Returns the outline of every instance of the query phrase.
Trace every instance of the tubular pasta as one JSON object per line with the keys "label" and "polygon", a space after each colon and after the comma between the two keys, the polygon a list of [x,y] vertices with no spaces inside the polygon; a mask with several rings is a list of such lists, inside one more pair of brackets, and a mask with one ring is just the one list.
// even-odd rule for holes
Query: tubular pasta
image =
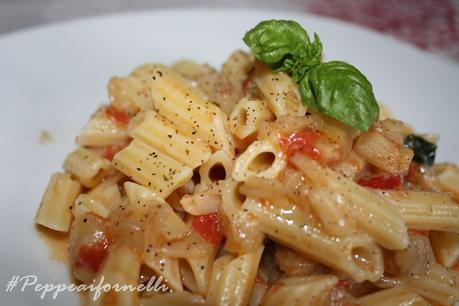
{"label": "tubular pasta", "polygon": [[247,98],[243,98],[235,105],[230,115],[230,120],[229,125],[230,131],[238,137],[238,138],[243,139],[249,136],[257,133],[262,123],[271,119],[272,118],[272,114],[269,109],[266,105],[264,101],[260,100],[255,100]]}
{"label": "tubular pasta", "polygon": [[372,293],[362,297],[358,301],[360,306],[388,306],[392,305],[415,306],[429,306],[430,304],[426,302],[423,298],[416,294],[404,288],[391,288]]}
{"label": "tubular pasta", "polygon": [[282,214],[283,209],[270,204],[263,204],[249,198],[245,201],[249,201],[247,205],[248,210],[253,213],[260,223],[262,231],[277,241],[294,249],[314,259],[335,269],[343,272],[350,276],[355,280],[360,282],[366,280],[375,281],[379,279],[383,272],[383,260],[381,251],[377,245],[375,245],[370,237],[363,235],[356,235],[340,238],[326,235],[319,228],[307,223],[304,213],[298,208],[291,208],[288,215],[284,216]]}
{"label": "tubular pasta", "polygon": [[408,236],[405,224],[399,211],[387,199],[372,192],[328,168],[322,167],[319,163],[304,156],[296,154],[291,160],[311,181],[315,186],[325,186],[340,192],[342,196],[347,198],[351,204],[350,207],[354,217],[360,227],[373,237],[376,242],[389,249],[402,249],[408,247]]}
{"label": "tubular pasta", "polygon": [[94,187],[102,181],[108,173],[111,165],[109,161],[100,157],[96,152],[80,147],[68,155],[63,165],[64,169],[74,175],[80,182],[83,186],[91,188]]}
{"label": "tubular pasta", "polygon": [[292,306],[313,305],[324,305],[332,288],[338,283],[338,278],[333,275],[316,275],[318,276],[302,277],[295,277],[287,278],[273,285],[265,296],[262,306],[267,306],[288,305]]}
{"label": "tubular pasta", "polygon": [[454,232],[459,233],[459,207],[447,194],[432,192],[404,191],[385,191],[381,193],[387,197],[399,210],[408,228],[423,230],[434,230]]}
{"label": "tubular pasta", "polygon": [[301,101],[297,86],[286,73],[281,72],[277,73],[272,72],[265,64],[257,61],[255,64],[255,82],[269,103],[269,107],[276,117],[279,117],[283,115],[304,116],[307,109]]}
{"label": "tubular pasta", "polygon": [[239,192],[240,183],[233,180],[227,180],[222,191],[222,211],[224,218],[224,229],[227,239],[225,245],[225,250],[241,254],[250,252],[262,245],[264,236],[260,230],[258,222],[255,220],[249,212],[244,202],[244,198]]}
{"label": "tubular pasta", "polygon": [[258,140],[254,142],[236,159],[232,175],[233,179],[240,181],[245,181],[251,176],[255,176],[263,178],[275,178],[284,168],[286,164],[282,151],[270,142],[265,140]]}
{"label": "tubular pasta", "polygon": [[35,219],[35,222],[48,228],[58,231],[68,232],[70,228],[72,215],[71,214],[71,209],[73,204],[81,189],[81,187],[79,183],[71,179],[70,173],[55,173],[51,178],[45,193],[43,197]]}
{"label": "tubular pasta", "polygon": [[[138,305],[139,301],[138,293],[135,290],[136,286],[137,288],[141,262],[140,258],[136,252],[129,247],[115,245],[110,248],[109,256],[106,259],[100,272],[96,275],[95,284],[109,284],[113,287],[109,292],[103,290],[100,296],[96,300],[95,295],[95,291],[90,291],[88,302],[88,306],[131,306]],[[119,287],[126,286],[127,290],[116,290],[113,286],[117,283]],[[133,288],[134,290],[129,290],[129,288]]]}
{"label": "tubular pasta", "polygon": [[431,243],[433,249],[436,257],[439,263],[446,267],[450,268],[455,266],[459,261],[459,234],[455,233],[447,232],[432,231],[429,236]]}
{"label": "tubular pasta", "polygon": [[175,127],[174,123],[151,110],[138,114],[135,120],[139,122],[131,128],[129,132],[130,136],[148,145],[158,148],[161,152],[178,161],[183,163],[192,168],[195,168],[203,164],[211,156],[211,151],[207,144],[196,138],[190,133],[185,133],[180,131]]}
{"label": "tubular pasta", "polygon": [[190,293],[186,291],[182,291],[178,292],[175,292],[163,294],[154,294],[148,297],[141,298],[140,302],[140,306],[157,306],[161,305],[174,306],[185,306],[204,305],[205,301],[201,295],[195,294]]}
{"label": "tubular pasta", "polygon": [[117,109],[129,114],[134,114],[144,109],[153,109],[153,103],[150,92],[151,90],[150,82],[145,80],[141,80],[133,76],[129,76],[127,77],[113,77],[109,83],[108,88],[110,103],[112,105]]}
{"label": "tubular pasta", "polygon": [[127,140],[128,136],[125,127],[118,124],[108,117],[106,113],[106,108],[102,107],[97,110],[95,114],[92,115],[89,121],[83,129],[79,136],[77,138],[77,144],[81,146],[91,146],[95,147],[115,145]]}
{"label": "tubular pasta", "polygon": [[222,267],[221,262],[215,262],[212,280],[206,302],[211,305],[220,306],[228,305],[229,306],[242,306],[248,304],[257,273],[259,262],[263,251],[263,247],[260,247],[252,253],[243,254],[233,259],[224,259],[222,261],[227,263]]}
{"label": "tubular pasta", "polygon": [[155,66],[152,87],[152,95],[158,112],[163,116],[174,122],[180,122],[176,127],[180,130],[191,130],[192,134],[207,141],[209,145],[216,149],[221,149],[225,151],[229,154],[233,154],[233,146],[231,138],[227,130],[227,116],[215,105],[210,102],[204,100],[202,96],[196,90],[189,86],[173,71],[162,66]]}
{"label": "tubular pasta", "polygon": [[75,202],[74,208],[73,211],[74,216],[77,217],[86,213],[93,213],[103,218],[107,218],[109,215],[110,211],[103,204],[87,195],[88,194],[83,194],[79,195]]}
{"label": "tubular pasta", "polygon": [[113,160],[113,166],[117,169],[125,174],[133,180],[147,187],[164,198],[168,196],[172,191],[186,183],[192,176],[192,169],[184,164],[177,161],[169,157],[155,148],[147,145],[137,140],[133,140],[127,147],[116,154]]}
{"label": "tubular pasta", "polygon": [[228,179],[231,175],[233,168],[233,160],[225,151],[219,150],[212,154],[210,158],[200,167],[199,171],[201,183],[206,184],[211,184],[216,182],[222,180]]}
{"label": "tubular pasta", "polygon": [[443,305],[450,305],[459,299],[459,283],[458,281],[459,273],[450,269],[443,267],[437,263],[433,263],[428,268],[426,273],[409,276],[401,276],[394,279],[397,280],[414,292],[425,298],[439,303]]}

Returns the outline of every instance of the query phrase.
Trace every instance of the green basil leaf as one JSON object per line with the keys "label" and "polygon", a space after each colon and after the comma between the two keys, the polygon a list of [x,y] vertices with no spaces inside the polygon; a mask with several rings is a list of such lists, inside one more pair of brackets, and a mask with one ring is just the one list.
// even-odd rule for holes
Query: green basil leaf
{"label": "green basil leaf", "polygon": [[309,78],[309,73],[307,73],[301,80],[299,84],[299,91],[301,98],[302,102],[307,106],[314,106],[316,102],[316,98],[314,94],[313,89],[311,86]]}
{"label": "green basil leaf", "polygon": [[318,35],[314,32],[314,39],[313,43],[308,45],[306,49],[306,55],[302,58],[301,59],[303,63],[303,65],[310,66],[315,66],[320,64],[322,59],[322,56],[323,46]]}
{"label": "green basil leaf", "polygon": [[413,150],[414,154],[413,159],[417,162],[422,164],[433,165],[435,160],[437,145],[428,141],[421,137],[413,134],[409,134],[404,141],[405,145]]}
{"label": "green basil leaf", "polygon": [[[365,132],[379,116],[379,107],[376,100],[370,83],[367,79],[358,69],[351,65],[340,61],[333,61],[321,64],[310,69],[307,76],[301,83],[308,82],[308,87],[304,83],[300,88],[301,92],[309,87],[309,91],[300,95],[308,97],[312,94],[315,99],[315,107],[321,112],[335,118],[344,123]],[[310,103],[306,101],[306,104]]]}
{"label": "green basil leaf", "polygon": [[307,33],[297,22],[288,20],[269,20],[261,22],[255,27],[247,32],[242,40],[249,46],[255,58],[269,65],[273,71],[280,72],[278,71],[289,72],[293,71],[296,67],[320,63],[322,50],[322,45],[318,36],[316,34],[312,44]]}

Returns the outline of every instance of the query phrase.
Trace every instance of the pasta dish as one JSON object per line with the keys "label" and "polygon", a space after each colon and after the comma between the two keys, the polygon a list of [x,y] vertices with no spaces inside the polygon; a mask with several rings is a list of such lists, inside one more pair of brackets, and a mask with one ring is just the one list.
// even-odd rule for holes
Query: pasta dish
{"label": "pasta dish", "polygon": [[316,33],[312,40],[301,26],[294,21],[267,20],[248,31],[243,38],[250,50],[233,52],[219,70],[186,59],[172,65],[144,64],[125,77],[113,77],[108,84],[109,103],[98,108],[76,139],[77,148],[66,157],[62,171],[53,173],[34,221],[41,227],[68,234],[69,240],[69,266],[77,282],[84,284],[103,282],[134,287],[156,279],[166,286],[167,292],[122,290],[108,290],[96,299],[91,291],[84,297],[86,305],[205,305],[209,306],[392,305],[453,305],[459,298],[459,167],[449,163],[435,163],[437,135],[417,135],[406,123],[389,117],[376,102],[371,83],[356,67],[341,61],[322,61],[322,43]]}

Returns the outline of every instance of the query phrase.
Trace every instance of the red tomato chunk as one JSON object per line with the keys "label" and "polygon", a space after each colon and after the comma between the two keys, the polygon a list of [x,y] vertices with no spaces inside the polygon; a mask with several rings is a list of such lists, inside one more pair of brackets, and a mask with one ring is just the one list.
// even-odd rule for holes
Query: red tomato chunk
{"label": "red tomato chunk", "polygon": [[402,184],[402,180],[401,176],[397,175],[386,176],[384,175],[379,175],[381,176],[376,176],[371,178],[358,180],[357,183],[362,186],[367,187],[378,189],[386,189],[384,190],[398,189],[400,188]]}
{"label": "red tomato chunk", "polygon": [[204,239],[210,243],[215,244],[220,244],[222,237],[222,229],[219,216],[216,212],[211,214],[198,216],[194,216],[192,220],[192,225],[193,229],[201,235]]}
{"label": "red tomato chunk", "polygon": [[108,253],[108,248],[111,241],[109,237],[104,236],[100,239],[93,243],[87,245],[83,245],[79,248],[77,257],[75,261],[75,268],[83,267],[87,267],[94,272],[97,272],[106,257]]}
{"label": "red tomato chunk", "polygon": [[120,125],[126,125],[129,123],[130,117],[125,113],[121,111],[119,111],[114,108],[109,106],[109,107],[106,108],[106,112],[108,117],[117,124]]}
{"label": "red tomato chunk", "polygon": [[297,132],[295,132],[288,136],[280,138],[280,143],[289,158],[299,152],[303,153],[307,155],[312,159],[320,161],[321,159],[321,155],[319,149],[315,146],[317,141],[321,135],[319,132],[308,128],[305,128]]}
{"label": "red tomato chunk", "polygon": [[412,161],[410,164],[408,173],[405,177],[404,179],[408,182],[414,182],[414,180],[418,170],[417,167],[416,163]]}

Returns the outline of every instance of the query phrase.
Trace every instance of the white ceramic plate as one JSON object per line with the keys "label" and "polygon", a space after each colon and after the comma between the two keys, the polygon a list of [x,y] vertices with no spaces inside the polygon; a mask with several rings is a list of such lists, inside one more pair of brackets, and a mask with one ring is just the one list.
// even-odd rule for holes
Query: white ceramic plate
{"label": "white ceramic plate", "polygon": [[[261,20],[269,18],[297,19],[309,32],[317,32],[323,41],[326,59],[348,60],[365,73],[372,83],[378,99],[388,105],[398,117],[412,124],[418,131],[439,133],[442,137],[439,144],[438,159],[459,162],[459,141],[457,134],[459,111],[459,65],[436,56],[424,53],[412,47],[362,28],[331,20],[301,14],[238,10],[166,10],[162,11],[94,18],[30,30],[0,37],[0,88],[1,118],[0,122],[1,198],[0,240],[2,244],[0,266],[0,290],[5,290],[6,282],[14,275],[36,274],[40,282],[69,283],[67,267],[48,259],[48,249],[39,238],[34,228],[33,219],[42,195],[51,174],[60,169],[64,157],[74,146],[74,138],[97,106],[107,100],[106,86],[110,76],[127,74],[137,65],[147,62],[171,63],[185,57],[219,66],[234,49],[245,48],[241,39],[245,32]],[[61,294],[56,301],[47,296],[43,301],[30,287],[22,294],[17,287],[12,293],[1,292],[0,305],[78,305],[78,297],[73,294]],[[54,140],[51,144],[39,145],[39,135],[42,130],[50,131]]]}

